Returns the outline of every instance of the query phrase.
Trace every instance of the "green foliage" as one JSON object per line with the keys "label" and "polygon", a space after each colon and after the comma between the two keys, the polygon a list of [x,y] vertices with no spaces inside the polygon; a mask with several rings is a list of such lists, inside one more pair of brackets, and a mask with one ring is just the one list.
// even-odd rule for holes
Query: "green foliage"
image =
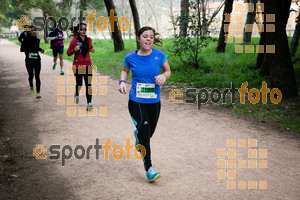
{"label": "green foliage", "polygon": [[295,98],[296,99],[291,99],[287,100],[283,99],[279,104],[272,104],[269,98],[267,104],[263,104],[260,102],[256,104],[252,104],[247,101],[246,100],[246,104],[237,104],[233,106],[233,109],[236,114],[242,115],[246,115],[257,119],[262,122],[268,122],[277,127],[283,126],[289,129],[289,130],[293,130],[300,133],[300,103],[299,99]]}
{"label": "green foliage", "polygon": [[100,11],[104,9],[105,8],[104,3],[104,1],[102,0],[79,0],[77,4],[77,8],[82,9],[85,13],[85,15],[88,15],[90,11],[91,10],[95,9],[96,11]]}
{"label": "green foliage", "polygon": [[189,36],[185,38],[178,35],[175,35],[174,42],[173,41],[174,47],[174,55],[179,57],[181,62],[186,66],[192,67],[198,69],[200,63],[204,63],[204,59],[201,55],[200,53],[202,48],[207,47],[207,46],[212,40],[212,38],[207,36],[199,36],[199,38],[195,39],[194,39],[190,37]]}
{"label": "green foliage", "polygon": [[10,5],[9,0],[0,0],[0,5],[1,3],[0,10],[0,14],[4,14],[9,7]]}
{"label": "green foliage", "polygon": [[20,8],[21,7],[10,6],[8,10],[5,12],[5,16],[12,19],[17,19],[24,15],[28,14],[27,13],[24,9]]}
{"label": "green foliage", "polygon": [[[192,67],[193,68],[203,70],[204,73],[208,73],[209,69],[205,67],[205,59],[201,53],[201,49],[205,48],[211,42],[215,40],[214,38],[208,36],[204,36],[202,30],[206,24],[202,21],[201,23],[199,4],[199,0],[195,1],[190,1],[189,4],[190,9],[188,18],[187,19],[187,36],[183,37],[177,34],[174,35],[173,48],[174,55],[180,57],[180,62],[184,64],[188,68]],[[180,16],[175,19],[175,25],[178,26],[185,23],[186,19]],[[201,64],[203,64],[204,68],[200,68]]]}
{"label": "green foliage", "polygon": [[[164,39],[164,47],[153,47],[162,51],[168,55],[168,61],[170,65],[172,73],[171,78],[167,80],[167,84],[170,84],[182,87],[185,84],[191,87],[204,88],[230,88],[232,82],[235,88],[239,88],[243,82],[248,81],[248,89],[254,88],[261,89],[263,80],[267,82],[269,87],[269,79],[260,75],[260,70],[256,68],[256,58],[257,54],[240,54],[234,53],[235,49],[234,44],[227,44],[225,53],[219,54],[215,52],[216,42],[215,40],[210,41],[207,46],[201,50],[200,55],[205,60],[199,65],[199,69],[187,66],[180,62],[180,58],[175,56],[173,51],[174,47],[173,43],[173,39]],[[284,99],[278,104],[271,103],[269,99],[267,104],[258,103],[254,105],[246,101],[246,105],[240,104],[233,104],[229,102],[225,104],[220,104],[223,108],[233,109],[234,113],[246,115],[271,123],[277,126],[284,126],[292,130],[300,132],[300,103],[299,99],[286,100]],[[126,55],[136,49],[136,44],[135,40],[124,40],[125,51],[114,53],[113,40],[93,40],[93,45],[96,52],[91,55],[92,63],[97,66],[99,72],[109,74],[119,77],[123,66],[123,60]],[[298,85],[300,89],[300,82],[298,77],[300,77],[300,63],[298,63],[300,53],[299,46],[293,61],[295,62],[294,67]],[[49,44],[45,44],[41,40],[41,48],[46,50],[46,55],[52,56],[52,52]],[[69,44],[68,42],[64,42],[65,46],[64,58],[73,61],[73,56],[69,57],[65,55]],[[259,43],[259,38],[253,38],[250,44],[254,45]],[[18,44],[20,43],[16,40],[12,40]]]}
{"label": "green foliage", "polygon": [[0,8],[0,30],[2,26],[3,27],[9,28],[12,24],[13,19],[17,19],[22,16],[26,15],[27,13],[26,9],[23,8],[18,2],[19,1],[11,1],[13,2],[6,0],[0,0],[1,7]]}
{"label": "green foliage", "polygon": [[0,32],[2,27],[7,27],[8,29],[11,25],[13,20],[10,18],[5,17],[4,15],[0,14]]}
{"label": "green foliage", "polygon": [[[174,50],[173,39],[163,39],[164,47],[158,47],[156,46],[152,47],[162,51],[168,55],[168,61],[171,67],[172,75],[168,82],[179,83],[188,83],[194,87],[227,88],[231,87],[231,82],[238,88],[243,82],[247,81],[249,85],[249,88],[260,88],[262,81],[266,81],[269,86],[269,79],[260,75],[259,70],[255,68],[256,58],[256,54],[238,54],[234,53],[234,45],[232,44],[227,45],[225,54],[219,54],[215,52],[216,43],[215,39],[209,43],[206,48],[202,49],[199,56],[200,56],[205,60],[199,65],[199,69],[194,68],[181,63],[179,57],[174,56]],[[103,40],[95,39],[93,41],[93,45],[96,51],[95,54],[91,53],[92,63],[97,65],[99,71],[112,74],[119,76],[123,65],[123,60],[126,55],[136,49],[136,45],[135,40],[124,40],[125,50],[114,54],[113,41],[109,39]],[[45,44],[41,39],[41,48],[46,49],[46,55],[52,55],[50,44]],[[251,44],[258,44],[260,38],[253,38]],[[65,51],[68,49],[69,42],[64,41]],[[69,57],[64,54],[64,59],[73,60],[73,56]]]}

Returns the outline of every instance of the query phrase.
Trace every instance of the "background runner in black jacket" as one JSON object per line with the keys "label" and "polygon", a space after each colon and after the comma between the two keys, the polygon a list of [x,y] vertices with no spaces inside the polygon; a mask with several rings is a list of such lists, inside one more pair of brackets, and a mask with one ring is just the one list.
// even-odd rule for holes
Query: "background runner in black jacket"
{"label": "background runner in black jacket", "polygon": [[23,45],[26,57],[25,62],[29,77],[28,80],[29,80],[30,90],[31,94],[34,94],[33,81],[33,74],[35,74],[36,84],[36,98],[39,99],[41,98],[40,91],[40,87],[41,83],[40,79],[41,61],[39,54],[39,51],[43,53],[44,53],[44,50],[39,47],[40,41],[41,40],[37,38],[36,33],[36,29],[34,26],[30,26],[31,30],[30,32],[30,36],[26,38],[23,42]]}
{"label": "background runner in black jacket", "polygon": [[22,32],[18,38],[19,42],[21,43],[20,52],[24,52],[24,46],[23,42],[30,36],[29,26],[27,25],[24,26],[25,31]]}

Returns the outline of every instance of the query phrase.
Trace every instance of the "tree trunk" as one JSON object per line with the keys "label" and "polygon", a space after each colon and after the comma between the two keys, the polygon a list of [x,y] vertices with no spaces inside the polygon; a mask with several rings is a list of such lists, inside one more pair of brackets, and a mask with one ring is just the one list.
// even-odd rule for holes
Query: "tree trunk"
{"label": "tree trunk", "polygon": [[[202,19],[201,28],[200,26],[201,30],[200,35],[207,35],[208,33],[208,26],[207,22],[208,22],[206,14],[207,3],[206,0],[201,0],[201,9]],[[197,0],[198,4],[199,7],[199,0]]]}
{"label": "tree trunk", "polygon": [[180,29],[179,36],[184,37],[188,36],[187,35],[188,18],[189,14],[189,1],[187,0],[181,0],[181,14],[180,19],[181,17],[180,22]]}
{"label": "tree trunk", "polygon": [[[279,0],[275,1],[271,0],[264,0],[264,4],[265,14],[274,14],[281,17],[276,17],[275,24],[276,32],[266,32],[264,33],[266,48],[266,53],[261,55],[262,64],[261,65],[261,69],[264,75],[270,75],[271,88],[278,88],[282,92],[283,98],[289,98],[298,96],[298,91],[292,62],[290,54],[288,45],[288,41],[286,31],[286,27],[289,16],[289,11],[291,3],[291,0]],[[275,45],[275,53],[268,52],[268,45]]]}
{"label": "tree trunk", "polygon": [[[112,33],[112,37],[114,44],[114,51],[116,52],[124,50],[124,44],[122,38],[121,32],[118,28],[117,23],[117,21],[114,21],[114,28]],[[113,0],[104,0],[105,5],[107,10],[108,16],[110,16],[110,10],[114,10],[114,15],[117,16],[117,13],[115,9],[115,4],[114,6]]]}
{"label": "tree trunk", "polygon": [[83,10],[81,8],[80,10],[79,23],[83,23],[84,19],[83,21]]}
{"label": "tree trunk", "polygon": [[[233,0],[225,0],[225,7],[224,7],[222,23],[221,28],[217,45],[216,52],[220,53],[221,52],[225,52],[226,45],[225,40],[225,32],[224,28],[225,22],[225,14],[231,14],[233,5]],[[227,23],[225,23],[229,25],[230,23],[231,22]]]}
{"label": "tree trunk", "polygon": [[[71,20],[71,13],[72,5],[72,1],[70,1],[68,5],[68,9],[67,18],[69,20]],[[69,41],[69,31],[66,31],[67,39],[66,37],[68,43]],[[69,24],[69,27],[71,27],[71,24]]]}
{"label": "tree trunk", "polygon": [[172,0],[170,2],[171,19],[171,23],[172,21],[174,36],[176,33],[175,19],[173,10],[174,8]]}
{"label": "tree trunk", "polygon": [[[131,40],[131,25],[130,25],[128,31],[129,35],[129,40]],[[132,16],[129,21],[130,21],[130,24],[132,23]]]}
{"label": "tree trunk", "polygon": [[173,28],[173,32],[175,36],[176,33],[176,26],[174,14],[173,10],[174,8],[172,0],[168,0],[167,2],[167,0],[163,0],[165,4],[167,4],[169,6],[170,10],[170,15],[171,21]]}
{"label": "tree trunk", "polygon": [[48,14],[47,13],[43,11],[44,23],[44,40],[45,44],[48,43],[47,37],[48,35],[48,22],[47,24]]}
{"label": "tree trunk", "polygon": [[156,25],[156,31],[159,32],[159,26],[157,16],[152,6],[149,2],[150,1],[146,0],[145,1],[148,5],[152,12],[155,19]]}
{"label": "tree trunk", "polygon": [[247,16],[243,32],[243,42],[247,42],[247,43],[251,42],[251,38],[253,29],[253,26],[251,32],[246,32],[246,24],[250,24],[254,25],[256,13],[256,6],[257,0],[248,0],[247,4],[248,3],[252,3],[254,6],[254,10],[253,12],[249,12],[248,11]]}
{"label": "tree trunk", "polygon": [[296,21],[296,25],[293,36],[290,46],[290,50],[291,56],[294,56],[296,52],[299,41],[300,31],[300,11],[299,13]]}
{"label": "tree trunk", "polygon": [[[135,34],[136,37],[137,35],[137,34],[140,29],[140,23],[138,11],[137,9],[135,0],[129,0],[130,6],[131,9],[134,22]],[[137,49],[140,49],[140,44],[137,40],[137,37],[136,39]]]}

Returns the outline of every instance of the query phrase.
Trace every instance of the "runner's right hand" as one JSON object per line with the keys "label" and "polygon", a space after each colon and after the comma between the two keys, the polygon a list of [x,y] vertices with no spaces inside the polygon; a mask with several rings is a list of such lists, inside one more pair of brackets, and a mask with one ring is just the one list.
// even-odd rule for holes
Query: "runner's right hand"
{"label": "runner's right hand", "polygon": [[126,89],[126,84],[123,82],[122,81],[119,88],[119,92],[123,94],[127,94]]}
{"label": "runner's right hand", "polygon": [[80,49],[80,45],[76,45],[74,49],[75,52],[76,50],[76,52]]}

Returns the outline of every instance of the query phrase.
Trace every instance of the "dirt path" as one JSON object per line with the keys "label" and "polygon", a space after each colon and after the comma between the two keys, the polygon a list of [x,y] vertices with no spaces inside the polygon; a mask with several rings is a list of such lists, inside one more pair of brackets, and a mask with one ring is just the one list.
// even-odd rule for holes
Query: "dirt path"
{"label": "dirt path", "polygon": [[[203,108],[198,112],[194,106],[171,104],[165,93],[162,98],[162,109],[157,129],[151,141],[152,149],[152,159],[155,169],[162,173],[162,178],[151,184],[147,182],[142,162],[135,158],[133,150],[130,151],[130,160],[126,160],[125,156],[120,160],[115,160],[112,156],[112,149],[109,150],[109,160],[104,160],[104,149],[100,149],[99,158],[97,160],[94,148],[90,152],[90,160],[85,158],[78,160],[74,156],[62,166],[62,160],[37,160],[32,155],[32,150],[38,143],[48,148],[54,144],[60,144],[61,150],[64,145],[70,145],[74,151],[75,145],[82,145],[87,151],[88,145],[96,145],[96,138],[102,146],[108,138],[112,138],[111,147],[120,144],[123,148],[128,137],[132,145],[135,143],[133,133],[134,127],[127,109],[128,96],[120,95],[117,90],[118,81],[108,77],[107,89],[108,95],[96,95],[92,98],[94,107],[107,107],[107,116],[67,116],[67,105],[61,106],[57,105],[57,78],[59,71],[51,70],[52,62],[52,57],[42,55],[41,86],[42,100],[37,100],[29,94],[29,90],[23,54],[19,52],[19,47],[5,40],[0,41],[0,131],[0,138],[10,138],[10,142],[16,147],[13,160],[7,160],[6,156],[1,157],[9,180],[0,180],[0,199],[7,199],[155,199],[296,199],[300,199],[300,150],[299,139],[294,136],[292,132],[279,131],[261,124],[256,124],[252,122],[217,111]],[[251,188],[257,183],[257,189],[227,189],[227,179],[218,179],[217,174],[217,160],[217,149],[236,149],[236,157],[229,160],[267,160],[267,168],[240,168],[236,162],[236,168],[226,169],[231,174],[230,170],[236,170],[236,178],[230,180],[239,182],[241,187],[244,182]],[[257,147],[227,147],[227,139],[241,139],[257,139]],[[267,148],[267,158],[248,158],[248,149],[258,150]],[[81,95],[79,106],[85,107],[86,97]],[[259,181],[267,181],[267,189],[258,189],[265,184]],[[261,161],[261,166],[265,165],[265,161]],[[65,61],[65,66],[72,63]],[[249,161],[250,165],[256,161]]]}

